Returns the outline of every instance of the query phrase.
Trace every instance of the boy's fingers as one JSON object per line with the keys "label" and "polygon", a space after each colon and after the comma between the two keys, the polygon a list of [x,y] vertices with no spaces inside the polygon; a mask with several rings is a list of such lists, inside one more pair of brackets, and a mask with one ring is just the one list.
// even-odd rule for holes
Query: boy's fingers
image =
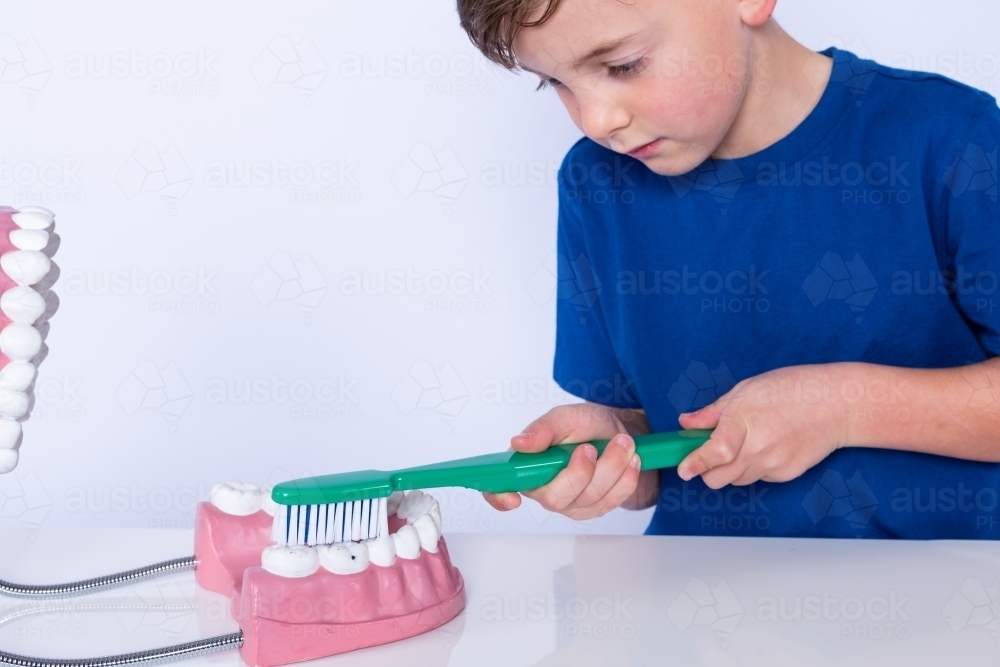
{"label": "boy's fingers", "polygon": [[748,470],[748,463],[739,458],[731,463],[713,468],[702,475],[703,482],[711,489],[720,489],[728,485],[733,483],[746,474]]}
{"label": "boy's fingers", "polygon": [[745,435],[741,428],[735,425],[734,420],[730,419],[721,422],[708,441],[685,458],[678,467],[677,472],[683,481],[688,481],[716,467],[732,463],[736,458],[742,445]]}
{"label": "boy's fingers", "polygon": [[584,507],[598,503],[615,485],[626,471],[635,449],[634,440],[628,435],[621,434],[614,437],[601,454],[596,464],[593,477],[587,486],[579,495],[574,504]]}
{"label": "boy's fingers", "polygon": [[587,404],[561,406],[554,408],[527,426],[522,434],[514,436],[511,440],[511,445],[515,450],[530,453],[543,451],[553,444],[586,441],[594,439],[609,438],[617,433],[617,428],[611,412],[603,415]]}
{"label": "boy's fingers", "polygon": [[566,468],[559,472],[553,480],[544,486],[526,492],[523,494],[537,501],[544,507],[552,511],[561,511],[573,503],[579,495],[589,484],[593,476],[596,465],[596,449],[590,444],[580,446],[572,453],[569,463]]}
{"label": "boy's fingers", "polygon": [[633,454],[625,470],[605,496],[601,502],[604,507],[602,514],[617,508],[623,504],[635,491],[637,487],[639,478],[641,462],[638,455]]}
{"label": "boy's fingers", "polygon": [[679,416],[679,422],[683,429],[711,429],[717,427],[721,413],[712,406],[707,407],[690,413],[684,413]]}
{"label": "boy's fingers", "polygon": [[518,508],[521,502],[520,494],[516,493],[499,493],[497,494],[485,492],[483,494],[485,500],[494,508],[501,511],[505,511]]}

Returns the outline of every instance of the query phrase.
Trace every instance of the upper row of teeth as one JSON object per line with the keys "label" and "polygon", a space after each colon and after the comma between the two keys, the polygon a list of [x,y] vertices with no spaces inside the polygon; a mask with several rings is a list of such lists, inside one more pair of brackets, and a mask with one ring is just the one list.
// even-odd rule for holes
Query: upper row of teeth
{"label": "upper row of teeth", "polygon": [[33,325],[45,313],[46,305],[44,297],[30,287],[42,280],[51,268],[51,259],[41,251],[49,245],[49,229],[54,221],[54,213],[47,208],[38,206],[25,206],[10,217],[19,228],[9,232],[10,242],[18,249],[0,255],[0,269],[18,285],[0,295],[0,310],[12,322],[0,331],[0,351],[11,360],[0,371],[0,474],[13,468],[17,461],[16,449],[19,444],[22,429],[18,419],[27,413],[30,402],[28,390],[36,375],[36,367],[31,361],[40,353],[42,342],[41,334]]}
{"label": "upper row of teeth", "polygon": [[[419,558],[421,550],[436,554],[442,531],[440,508],[438,503],[433,497],[418,490],[405,493],[397,491],[390,496],[387,503],[388,512],[406,520],[408,524],[391,534],[360,542],[347,542],[333,545],[305,546],[269,546],[262,552],[262,567],[269,572],[283,577],[294,578],[309,576],[322,568],[334,574],[353,574],[365,570],[369,563],[384,567],[392,566],[397,557],[408,560]],[[273,516],[277,506],[270,496],[270,489],[261,489],[253,483],[228,482],[214,486],[211,496],[211,503],[222,511],[236,516],[246,516],[262,510]]]}

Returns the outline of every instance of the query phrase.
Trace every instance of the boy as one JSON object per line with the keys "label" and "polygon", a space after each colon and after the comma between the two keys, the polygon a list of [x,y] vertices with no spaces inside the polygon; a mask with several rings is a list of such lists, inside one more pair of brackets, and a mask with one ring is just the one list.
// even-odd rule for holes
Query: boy
{"label": "boy", "polygon": [[[548,485],[524,494],[576,520],[597,517],[617,507],[657,507],[647,534],[676,534],[995,539],[1000,537],[1000,289],[1000,218],[996,188],[1000,114],[994,98],[940,76],[893,70],[836,49],[814,54],[785,33],[773,20],[774,0],[457,0],[461,24],[486,57],[510,69],[530,70],[554,90],[585,137],[571,148],[559,172],[559,285],[555,380],[586,403],[553,409],[511,440],[517,451],[540,451],[552,444],[615,437],[598,460],[593,446],[578,447],[567,469]],[[641,472],[631,435],[679,428],[715,428],[712,438],[673,470]],[[486,496],[497,510],[518,507],[517,493]]]}

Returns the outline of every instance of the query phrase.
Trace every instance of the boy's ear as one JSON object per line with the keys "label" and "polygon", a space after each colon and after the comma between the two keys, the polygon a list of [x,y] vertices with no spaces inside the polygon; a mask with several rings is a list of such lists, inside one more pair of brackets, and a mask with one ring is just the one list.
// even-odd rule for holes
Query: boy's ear
{"label": "boy's ear", "polygon": [[751,27],[759,27],[766,23],[772,16],[778,0],[739,0],[741,18],[745,24]]}

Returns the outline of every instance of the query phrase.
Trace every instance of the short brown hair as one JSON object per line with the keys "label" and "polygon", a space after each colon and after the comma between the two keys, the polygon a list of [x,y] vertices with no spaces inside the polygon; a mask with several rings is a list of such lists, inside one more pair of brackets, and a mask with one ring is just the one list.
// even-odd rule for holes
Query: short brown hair
{"label": "short brown hair", "polygon": [[[457,10],[461,25],[473,43],[487,59],[509,70],[519,70],[519,64],[513,50],[513,41],[521,28],[538,26],[550,18],[558,6],[560,0],[457,0]],[[545,11],[541,17],[534,22],[525,21],[543,2],[548,2]]]}

